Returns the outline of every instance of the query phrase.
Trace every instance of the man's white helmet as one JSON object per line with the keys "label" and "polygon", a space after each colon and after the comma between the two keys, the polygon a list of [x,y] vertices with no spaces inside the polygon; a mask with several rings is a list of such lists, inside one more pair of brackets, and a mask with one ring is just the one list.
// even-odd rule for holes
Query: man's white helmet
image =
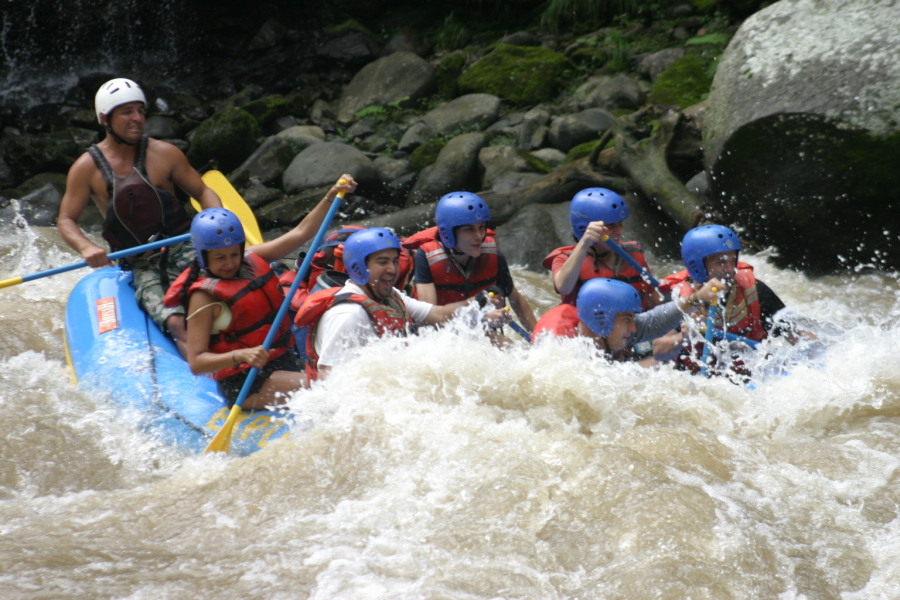
{"label": "man's white helmet", "polygon": [[100,87],[95,96],[95,110],[98,122],[102,125],[103,124],[100,118],[101,114],[110,114],[112,110],[118,106],[131,102],[140,101],[146,106],[147,104],[145,95],[139,85],[134,81],[124,78],[116,78],[105,83]]}

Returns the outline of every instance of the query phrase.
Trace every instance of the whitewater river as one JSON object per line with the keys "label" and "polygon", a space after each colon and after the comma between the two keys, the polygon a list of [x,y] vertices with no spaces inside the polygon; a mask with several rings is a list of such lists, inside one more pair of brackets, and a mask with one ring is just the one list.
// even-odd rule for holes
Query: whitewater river
{"label": "whitewater river", "polygon": [[[664,369],[646,371],[632,365],[610,365],[593,358],[577,340],[500,351],[475,335],[444,330],[402,343],[376,343],[364,359],[336,371],[326,384],[296,395],[291,405],[315,423],[309,432],[276,442],[248,458],[182,454],[135,426],[138,415],[117,411],[109,398],[78,391],[69,377],[62,344],[65,301],[81,270],[0,290],[0,599],[21,599],[514,599],[900,599],[900,290],[896,275],[855,272],[818,279],[776,269],[760,255],[745,257],[795,311],[820,318],[826,348],[787,375],[759,381],[755,389]],[[0,279],[74,262],[53,229],[0,226]],[[521,288],[541,313],[554,304],[547,275],[514,270]],[[677,265],[651,261],[660,276]]]}

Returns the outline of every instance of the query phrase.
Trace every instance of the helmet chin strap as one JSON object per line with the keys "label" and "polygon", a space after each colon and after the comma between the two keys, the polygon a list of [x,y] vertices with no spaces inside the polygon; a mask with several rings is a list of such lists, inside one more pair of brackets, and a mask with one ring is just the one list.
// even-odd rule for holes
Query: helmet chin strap
{"label": "helmet chin strap", "polygon": [[119,135],[115,133],[109,124],[105,125],[105,129],[114,140],[116,143],[131,146],[135,146],[136,144],[123,139]]}

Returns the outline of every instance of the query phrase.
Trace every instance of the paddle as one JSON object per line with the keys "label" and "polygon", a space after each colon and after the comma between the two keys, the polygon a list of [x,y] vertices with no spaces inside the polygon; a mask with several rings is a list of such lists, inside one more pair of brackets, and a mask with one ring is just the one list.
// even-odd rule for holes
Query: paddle
{"label": "paddle", "polygon": [[[205,452],[228,452],[232,432],[243,405],[258,371],[257,367],[252,367],[225,422],[206,448]],[[298,288],[301,281],[305,280],[315,253],[311,251],[307,253],[281,306],[276,314],[271,327],[262,345],[264,349],[268,350],[279,330],[278,326],[286,315],[292,299]],[[314,249],[320,246],[334,216],[339,209],[344,195],[343,191],[338,193],[322,222],[316,235],[309,247]]]}
{"label": "paddle", "polygon": [[743,343],[754,349],[758,349],[760,345],[760,342],[729,332],[724,332],[719,329],[714,329],[714,339],[717,340],[725,339],[731,341]]}
{"label": "paddle", "polygon": [[[708,366],[708,360],[712,345],[715,327],[714,326],[716,316],[718,299],[714,298],[709,305],[706,325],[705,340],[701,361],[702,362],[701,371],[701,375],[707,376]],[[713,293],[717,292],[716,288],[712,288]]]}
{"label": "paddle", "polygon": [[[519,335],[529,343],[531,343],[531,336],[526,329],[513,320],[509,320],[508,324],[514,332],[515,332]],[[508,305],[503,309],[508,312],[512,309]]]}
{"label": "paddle", "polygon": [[[146,244],[118,251],[108,254],[109,260],[114,260],[140,254],[166,246],[184,242],[190,239],[190,234],[184,234],[159,240]],[[10,278],[0,281],[0,288],[11,286],[88,266],[86,261],[80,261],[78,262],[42,271],[28,275]]]}
{"label": "paddle", "polygon": [[[212,170],[203,174],[202,178],[205,184],[216,192],[225,208],[236,214],[243,225],[248,246],[259,244],[263,242],[263,238],[257,222],[252,210],[222,172],[216,170]],[[191,197],[191,202],[194,208],[199,212],[202,208],[199,202]]]}
{"label": "paddle", "polygon": [[659,287],[659,281],[652,276],[646,268],[641,265],[624,249],[614,240],[608,236],[604,236],[604,243],[610,248],[634,269],[640,273],[643,278],[655,288]]}

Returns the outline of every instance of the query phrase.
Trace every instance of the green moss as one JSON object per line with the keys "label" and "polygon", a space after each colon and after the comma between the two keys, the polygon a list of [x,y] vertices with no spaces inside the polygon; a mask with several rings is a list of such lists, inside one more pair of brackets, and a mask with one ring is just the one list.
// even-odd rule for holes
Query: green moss
{"label": "green moss", "polygon": [[215,161],[219,169],[227,172],[236,168],[256,149],[261,131],[258,122],[251,114],[241,108],[233,107],[220,111],[205,121],[197,128],[187,154],[189,161],[196,167],[200,167],[211,161]]}
{"label": "green moss", "polygon": [[551,173],[553,171],[553,167],[547,162],[528,152],[519,150],[517,151],[518,155],[528,162],[531,167],[532,171],[545,174]]}
{"label": "green moss", "polygon": [[264,131],[272,131],[276,126],[276,121],[280,118],[290,114],[290,101],[283,95],[275,94],[255,100],[241,107],[244,110],[254,117]]}
{"label": "green moss", "polygon": [[647,99],[648,103],[674,105],[682,109],[702,101],[707,97],[712,81],[712,75],[709,63],[696,54],[688,53],[670,66],[654,81]]}
{"label": "green moss", "polygon": [[566,155],[566,162],[571,162],[590,155],[598,145],[601,139],[596,139],[591,141],[585,142],[575,146],[568,151]]}
{"label": "green moss", "polygon": [[439,153],[446,146],[447,142],[444,138],[432,138],[432,139],[418,147],[410,154],[410,164],[418,173],[424,168],[434,163]]}
{"label": "green moss", "polygon": [[575,76],[576,70],[573,64],[566,56],[545,48],[518,46],[507,44],[498,44],[493,51],[477,62],[460,77],[459,82],[460,91],[464,93],[476,92],[492,94],[516,104],[536,104],[554,99],[567,81]]}
{"label": "green moss", "polygon": [[442,98],[449,99],[456,97],[458,90],[458,80],[460,76],[465,68],[467,60],[465,51],[457,50],[446,54],[440,61],[435,70],[435,75],[438,95]]}

